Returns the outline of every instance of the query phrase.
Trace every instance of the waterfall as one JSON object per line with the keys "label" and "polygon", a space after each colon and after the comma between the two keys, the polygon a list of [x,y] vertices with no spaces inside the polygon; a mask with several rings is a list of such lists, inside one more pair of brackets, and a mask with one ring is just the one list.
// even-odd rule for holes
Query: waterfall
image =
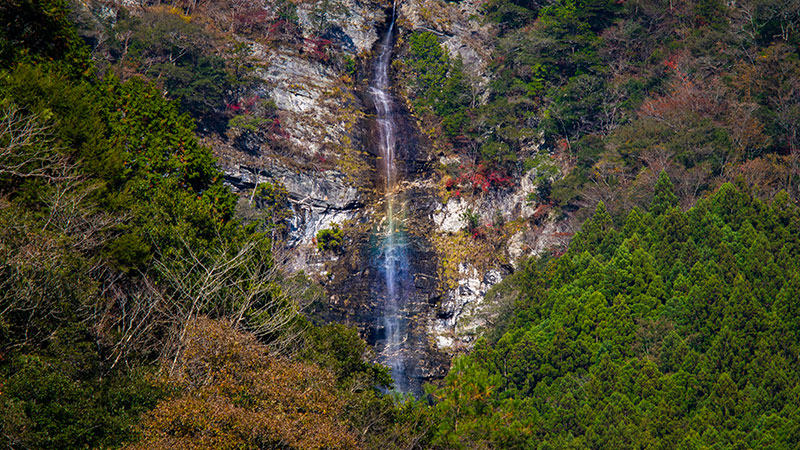
{"label": "waterfall", "polygon": [[392,58],[393,36],[395,25],[395,5],[393,5],[391,21],[380,47],[380,53],[375,65],[372,82],[369,88],[369,93],[375,105],[378,134],[378,142],[382,175],[385,181],[385,219],[381,233],[380,254],[379,258],[384,285],[379,300],[379,318],[378,329],[382,330],[381,337],[376,344],[379,361],[389,367],[397,389],[407,393],[410,388],[407,363],[402,349],[407,338],[407,322],[408,276],[409,266],[407,246],[402,224],[400,199],[397,187],[398,176],[395,158],[397,143],[396,134],[398,129],[395,107],[390,91],[389,66]]}

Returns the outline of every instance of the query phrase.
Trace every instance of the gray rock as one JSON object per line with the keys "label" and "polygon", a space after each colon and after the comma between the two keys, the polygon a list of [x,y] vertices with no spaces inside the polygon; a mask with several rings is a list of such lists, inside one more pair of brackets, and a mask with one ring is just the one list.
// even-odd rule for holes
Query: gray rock
{"label": "gray rock", "polygon": [[443,351],[454,352],[470,349],[480,329],[486,322],[486,307],[485,300],[486,294],[490,288],[501,281],[503,277],[500,271],[493,269],[488,271],[481,276],[475,267],[467,264],[461,264],[458,269],[463,278],[458,280],[458,286],[448,292],[440,305],[436,315],[429,324],[429,331],[438,349]]}
{"label": "gray rock", "polygon": [[[383,8],[379,4],[372,2],[363,2],[351,0],[332,0],[332,10],[327,11],[328,31],[321,36],[327,38],[341,45],[342,49],[357,55],[371,50],[379,37],[377,31],[379,27],[385,20]],[[315,32],[320,30],[315,30],[311,18],[312,11],[317,6],[316,2],[309,2],[298,5],[297,11],[303,34],[305,38],[316,38]]]}
{"label": "gray rock", "polygon": [[361,196],[357,189],[347,183],[343,174],[335,171],[327,171],[314,173],[294,171],[284,167],[276,166],[265,169],[257,169],[241,166],[236,169],[225,168],[226,183],[235,191],[253,190],[257,184],[267,182],[280,182],[287,190],[293,213],[287,245],[291,248],[310,244],[318,231],[325,228],[329,228],[332,224],[354,219],[364,206]]}

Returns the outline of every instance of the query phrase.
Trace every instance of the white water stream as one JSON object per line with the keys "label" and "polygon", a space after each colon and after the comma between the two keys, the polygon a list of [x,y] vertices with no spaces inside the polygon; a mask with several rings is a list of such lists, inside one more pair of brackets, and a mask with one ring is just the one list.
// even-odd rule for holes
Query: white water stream
{"label": "white water stream", "polygon": [[397,144],[396,134],[398,129],[394,104],[390,91],[389,67],[392,59],[393,41],[393,34],[395,30],[395,9],[393,5],[391,22],[381,44],[380,54],[377,60],[369,93],[375,104],[378,129],[380,160],[385,181],[385,222],[381,237],[380,258],[385,286],[382,302],[380,299],[379,329],[383,329],[382,338],[377,341],[377,349],[380,362],[390,367],[397,389],[404,392],[409,391],[409,386],[406,363],[402,348],[407,338],[407,330],[405,314],[406,300],[403,286],[409,266],[406,240],[403,233],[399,216],[400,208],[397,185],[398,177],[395,156]]}

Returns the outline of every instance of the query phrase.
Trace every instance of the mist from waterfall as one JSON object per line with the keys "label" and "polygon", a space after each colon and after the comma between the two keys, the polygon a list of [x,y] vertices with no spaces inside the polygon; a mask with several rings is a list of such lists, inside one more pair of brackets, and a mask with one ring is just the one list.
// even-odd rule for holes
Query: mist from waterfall
{"label": "mist from waterfall", "polygon": [[385,221],[381,230],[380,255],[379,259],[385,284],[381,302],[379,298],[381,311],[378,327],[382,332],[377,344],[379,361],[389,367],[397,389],[404,392],[409,390],[409,384],[406,363],[402,350],[407,337],[407,328],[405,316],[406,300],[404,293],[409,267],[406,238],[402,229],[401,206],[399,202],[397,184],[397,170],[395,158],[397,144],[396,133],[398,129],[394,104],[390,91],[389,65],[391,64],[395,23],[395,9],[393,5],[391,22],[382,41],[369,92],[375,104],[382,174],[385,180]]}

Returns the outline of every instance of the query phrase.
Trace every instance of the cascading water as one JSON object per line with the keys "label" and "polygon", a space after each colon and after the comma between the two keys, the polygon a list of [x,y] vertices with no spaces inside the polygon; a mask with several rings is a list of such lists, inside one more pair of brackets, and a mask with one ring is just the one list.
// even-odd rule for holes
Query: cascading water
{"label": "cascading water", "polygon": [[378,329],[381,330],[376,345],[380,362],[390,367],[396,389],[407,393],[411,388],[407,372],[408,368],[402,347],[407,339],[407,309],[409,264],[406,238],[403,231],[397,181],[398,176],[395,158],[397,143],[396,133],[398,129],[395,107],[390,91],[389,66],[391,62],[393,46],[393,36],[395,25],[395,8],[393,4],[391,21],[381,44],[379,56],[377,60],[369,93],[375,105],[380,159],[382,163],[382,172],[385,182],[385,220],[380,235],[379,261],[384,283],[382,293],[378,293],[380,306]]}

